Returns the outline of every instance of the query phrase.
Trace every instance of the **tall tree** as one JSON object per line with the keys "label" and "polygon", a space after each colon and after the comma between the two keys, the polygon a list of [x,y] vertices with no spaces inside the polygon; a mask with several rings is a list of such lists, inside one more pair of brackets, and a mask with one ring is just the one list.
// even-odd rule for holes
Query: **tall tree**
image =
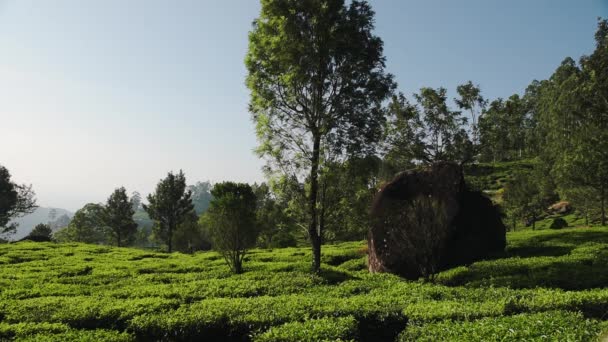
{"label": "tall tree", "polygon": [[18,224],[9,222],[13,219],[33,212],[37,207],[34,193],[31,186],[17,184],[11,180],[10,172],[4,167],[0,165],[0,235],[9,235],[15,233]]}
{"label": "tall tree", "polygon": [[528,115],[528,109],[525,102],[518,94],[510,96],[506,101],[500,98],[491,102],[479,121],[479,136],[481,145],[480,148],[483,160],[499,161],[519,159],[524,156],[526,137],[529,136],[527,124],[529,124]]}
{"label": "tall tree", "polygon": [[560,181],[560,192],[566,196],[572,195],[574,188],[579,190],[576,197],[580,197],[580,190],[585,189],[589,191],[588,198],[597,198],[600,211],[600,220],[602,225],[606,225],[606,204],[608,197],[608,72],[608,22],[600,19],[596,36],[596,48],[591,55],[581,58],[580,67],[570,58],[565,59],[549,80],[541,93],[539,123],[541,133],[545,138],[541,156],[546,163],[552,165],[552,172]]}
{"label": "tall tree", "polygon": [[258,234],[258,230],[256,224],[256,197],[252,189],[248,184],[228,182],[215,184],[212,190],[213,199],[208,210],[205,214],[208,223],[213,246],[224,258],[233,272],[238,274],[242,272],[242,263],[248,249],[254,246],[256,242]]}
{"label": "tall tree", "polygon": [[459,96],[455,101],[459,108],[468,112],[471,118],[470,127],[473,145],[477,145],[479,143],[478,134],[478,119],[488,102],[482,97],[479,85],[475,85],[469,80],[467,83],[457,86],[457,92]]}
{"label": "tall tree", "polygon": [[132,206],[134,212],[136,212],[141,208],[142,202],[141,194],[137,191],[133,191],[131,195],[131,199],[130,199]]}
{"label": "tall tree", "polygon": [[[505,187],[503,196],[504,204],[509,214],[515,223],[517,219],[523,219],[532,224],[533,230],[535,227],[535,223],[546,204],[543,200],[540,189],[532,174],[528,173],[517,173],[509,183]],[[516,227],[513,223],[513,229]]]}
{"label": "tall tree", "polygon": [[186,188],[192,192],[192,201],[194,205],[194,210],[199,214],[204,213],[208,208],[210,202],[212,198],[211,192],[212,184],[208,181],[203,182],[198,182],[194,185],[191,185]]}
{"label": "tall tree", "polygon": [[396,168],[401,170],[406,167],[422,163],[426,164],[441,161],[454,161],[462,163],[470,161],[472,157],[472,145],[466,132],[462,127],[466,120],[459,111],[454,111],[448,106],[445,88],[434,89],[425,87],[421,89],[419,93],[414,94],[415,104],[409,102],[402,93],[393,97],[389,107],[389,112],[392,116],[388,126],[387,135],[388,151],[386,158],[388,162],[394,164]]}
{"label": "tall tree", "polygon": [[110,236],[114,243],[119,247],[130,244],[133,240],[138,227],[137,223],[133,220],[134,210],[133,202],[129,200],[129,198],[124,187],[120,187],[115,190],[108,199],[104,209],[104,219]]}
{"label": "tall tree", "polygon": [[167,245],[169,253],[171,253],[173,244],[172,238],[175,230],[186,219],[188,214],[194,209],[191,198],[191,191],[186,191],[186,181],[185,176],[181,170],[178,174],[168,173],[167,177],[163,179],[157,184],[155,192],[147,197],[149,203],[143,205],[144,209],[153,220],[155,220],[158,226],[158,235]]}
{"label": "tall tree", "polygon": [[308,232],[313,250],[313,271],[319,271],[323,232],[320,226],[319,172],[325,164],[345,156],[371,153],[380,138],[385,117],[382,104],[394,87],[393,77],[385,72],[382,40],[374,34],[374,12],[366,1],[351,1],[346,6],[344,0],[262,0],[260,16],[255,22],[249,36],[249,47],[246,59],[248,72],[247,85],[251,92],[250,109],[255,122],[259,142],[258,153],[268,161],[267,171],[279,173],[308,184],[304,196],[308,203],[309,219]]}

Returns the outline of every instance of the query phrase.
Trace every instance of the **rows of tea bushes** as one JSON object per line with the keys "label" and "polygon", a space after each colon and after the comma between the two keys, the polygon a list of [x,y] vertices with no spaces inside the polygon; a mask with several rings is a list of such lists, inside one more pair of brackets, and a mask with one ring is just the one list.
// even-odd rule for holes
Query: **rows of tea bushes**
{"label": "rows of tea bushes", "polygon": [[316,276],[309,273],[310,252],[306,247],[251,251],[245,263],[245,273],[237,275],[231,273],[221,257],[212,251],[193,255],[156,253],[134,249],[78,244],[33,243],[25,242],[0,246],[0,339],[30,340],[163,341],[219,340],[291,341],[348,340],[378,341],[443,340],[593,340],[607,330],[608,304],[607,273],[608,229],[592,228],[514,233],[508,235],[509,245],[503,256],[439,273],[435,283],[405,281],[390,274],[368,274],[365,264],[365,250],[361,241],[324,247],[322,272]]}

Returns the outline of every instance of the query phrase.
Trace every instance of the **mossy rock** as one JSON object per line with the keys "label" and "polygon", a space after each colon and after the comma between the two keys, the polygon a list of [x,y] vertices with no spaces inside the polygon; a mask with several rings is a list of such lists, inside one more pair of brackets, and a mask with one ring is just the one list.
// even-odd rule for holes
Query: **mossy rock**
{"label": "mossy rock", "polygon": [[550,227],[550,229],[560,229],[568,227],[568,225],[567,221],[560,217],[554,219]]}

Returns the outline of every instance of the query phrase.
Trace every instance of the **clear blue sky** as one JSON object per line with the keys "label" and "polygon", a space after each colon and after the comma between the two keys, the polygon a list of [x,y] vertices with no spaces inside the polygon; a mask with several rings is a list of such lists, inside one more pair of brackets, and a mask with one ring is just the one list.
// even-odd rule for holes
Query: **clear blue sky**
{"label": "clear blue sky", "polygon": [[[12,172],[15,180],[33,184],[41,205],[77,209],[85,203],[104,201],[114,188],[123,185],[130,191],[137,190],[146,195],[168,171],[183,169],[190,183],[200,180],[261,181],[261,163],[252,152],[256,142],[247,107],[248,92],[244,85],[245,70],[243,61],[247,46],[247,34],[259,10],[259,2],[252,0],[165,0],[161,1],[147,0],[0,0],[0,162]],[[376,13],[377,34],[384,39],[388,70],[396,76],[400,89],[409,95],[422,86],[444,86],[451,90],[458,84],[470,79],[479,84],[488,98],[505,97],[523,90],[531,80],[547,78],[565,56],[577,58],[592,51],[597,16],[608,17],[608,0],[485,0],[439,1],[371,0]]]}

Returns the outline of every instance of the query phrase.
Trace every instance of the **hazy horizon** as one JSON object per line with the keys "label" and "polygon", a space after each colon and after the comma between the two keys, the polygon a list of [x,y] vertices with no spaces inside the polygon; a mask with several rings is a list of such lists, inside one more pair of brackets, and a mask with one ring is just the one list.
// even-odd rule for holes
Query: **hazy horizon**
{"label": "hazy horizon", "polygon": [[[261,162],[253,153],[256,142],[254,128],[247,110],[248,92],[244,84],[246,71],[243,63],[252,21],[258,14],[260,2],[251,0],[215,1],[90,1],[60,0],[52,2],[0,0],[0,115],[5,125],[0,136],[0,145],[12,147],[0,149],[0,164],[8,168],[16,182],[33,185],[40,206],[64,208],[74,212],[87,202],[104,202],[115,187],[125,186],[129,192],[136,190],[145,196],[168,171],[184,170],[188,182],[231,180],[249,182],[262,181]],[[423,86],[446,87],[452,96],[456,85],[471,80],[481,86],[484,96],[490,99],[521,93],[532,80],[548,78],[565,57],[579,58],[593,50],[597,16],[608,17],[608,1],[596,0],[582,2],[542,0],[532,3],[524,0],[505,2],[479,0],[463,2],[372,0],[371,4],[376,12],[376,33],[384,40],[388,71],[394,74],[401,90],[408,95]]]}

